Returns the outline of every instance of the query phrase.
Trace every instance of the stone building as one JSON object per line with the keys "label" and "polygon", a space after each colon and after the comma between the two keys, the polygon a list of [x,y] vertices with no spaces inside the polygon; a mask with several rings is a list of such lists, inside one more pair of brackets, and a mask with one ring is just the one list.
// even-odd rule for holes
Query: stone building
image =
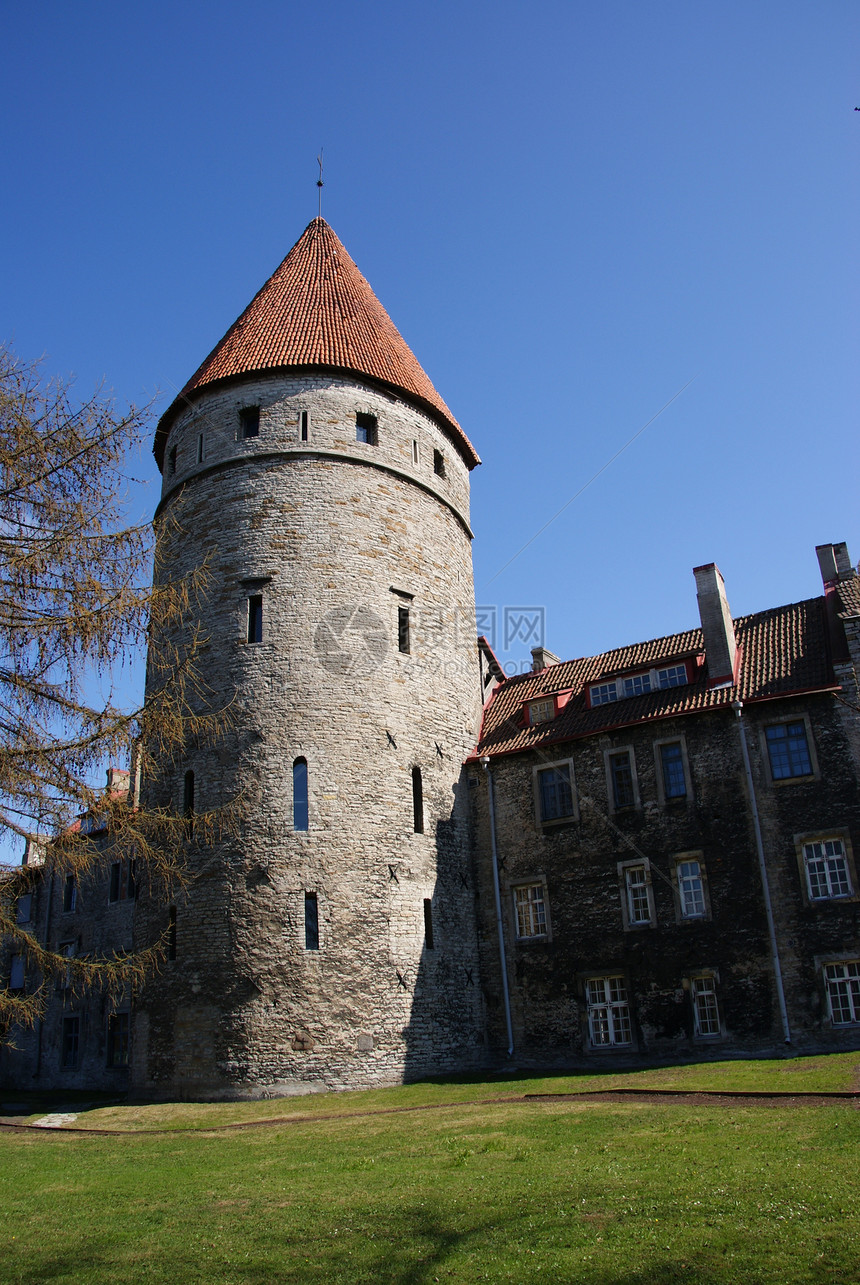
{"label": "stone building", "polygon": [[[46,863],[35,868],[26,921],[41,940],[91,954],[168,937],[167,959],[132,998],[55,994],[40,1027],[0,1052],[4,1083],[128,1088],[142,1096],[235,1096],[366,1085],[505,1064],[556,1067],[598,1063],[852,1045],[860,1033],[860,943],[853,847],[858,825],[860,585],[843,545],[821,547],[824,597],[732,621],[717,568],[697,568],[701,628],[569,663],[538,650],[533,674],[507,680],[485,640],[476,640],[468,480],[478,456],[332,230],[317,218],[160,419],[154,449],[164,480],[160,509],[178,519],[164,528],[161,564],[174,576],[206,564],[211,590],[195,620],[207,639],[202,675],[212,701],[231,705],[231,726],[215,745],[196,745],[142,784],[149,801],[192,816],[238,800],[241,825],[233,836],[210,844],[199,830],[188,840],[188,884],[171,905],[125,867],[105,834],[105,864],[84,887],[69,890]],[[15,960],[6,961],[8,984],[31,986]]]}

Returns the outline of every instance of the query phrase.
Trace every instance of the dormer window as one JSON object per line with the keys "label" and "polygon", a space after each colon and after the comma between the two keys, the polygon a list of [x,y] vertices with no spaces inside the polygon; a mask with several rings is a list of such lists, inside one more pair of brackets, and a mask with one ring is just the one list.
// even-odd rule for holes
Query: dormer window
{"label": "dormer window", "polygon": [[626,676],[593,685],[588,689],[591,708],[601,705],[687,684],[690,680],[685,662]]}
{"label": "dormer window", "polygon": [[528,707],[529,715],[529,725],[533,727],[553,720],[555,716],[555,700],[551,697],[545,699],[537,700],[530,702]]}

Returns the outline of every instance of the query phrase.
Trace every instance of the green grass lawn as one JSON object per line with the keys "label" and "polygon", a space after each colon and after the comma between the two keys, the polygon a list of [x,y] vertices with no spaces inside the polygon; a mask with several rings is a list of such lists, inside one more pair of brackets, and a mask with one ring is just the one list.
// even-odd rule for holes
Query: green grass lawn
{"label": "green grass lawn", "polygon": [[[849,1088],[858,1059],[858,1054],[768,1063],[726,1063],[617,1076],[437,1084],[264,1103],[103,1108],[82,1114],[78,1123],[121,1130],[168,1127],[173,1133],[86,1135],[48,1131],[0,1132],[0,1282],[211,1282],[221,1285],[272,1282],[401,1282],[542,1281],[637,1285],[648,1281],[727,1285],[825,1282],[854,1285],[860,1277],[860,1214],[858,1208],[860,1117],[853,1106],[836,1103],[784,1106],[647,1101],[499,1101],[488,1104],[481,1098],[611,1087],[612,1083],[693,1088]],[[290,1123],[215,1133],[213,1124],[290,1115]],[[390,1107],[423,1105],[437,1109],[390,1114]]]}

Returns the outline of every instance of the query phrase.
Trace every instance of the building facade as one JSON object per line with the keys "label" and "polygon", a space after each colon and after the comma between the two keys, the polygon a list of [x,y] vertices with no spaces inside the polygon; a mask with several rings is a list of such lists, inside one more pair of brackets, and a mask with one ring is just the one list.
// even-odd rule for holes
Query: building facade
{"label": "building facade", "polygon": [[[210,592],[186,627],[204,634],[201,700],[229,707],[227,728],[213,743],[189,745],[182,761],[162,762],[141,786],[148,802],[190,817],[186,887],[170,901],[126,867],[106,834],[104,868],[75,890],[45,861],[34,870],[26,923],[42,942],[90,955],[166,941],[166,959],[131,996],[75,995],[60,986],[39,1027],[0,1050],[3,1083],[127,1089],[141,1096],[248,1096],[382,1083],[514,1063],[542,1068],[855,1046],[860,1035],[860,941],[854,845],[858,829],[860,584],[843,545],[820,548],[824,596],[733,621],[717,568],[696,569],[701,626],[682,634],[571,662],[538,650],[533,673],[508,680],[475,628],[468,490],[477,454],[331,229],[317,218],[161,418],[154,448],[163,476],[160,564],[173,577],[205,566]],[[212,842],[192,818],[230,803],[239,820],[231,835]],[[6,957],[7,984],[32,986],[16,959]]]}

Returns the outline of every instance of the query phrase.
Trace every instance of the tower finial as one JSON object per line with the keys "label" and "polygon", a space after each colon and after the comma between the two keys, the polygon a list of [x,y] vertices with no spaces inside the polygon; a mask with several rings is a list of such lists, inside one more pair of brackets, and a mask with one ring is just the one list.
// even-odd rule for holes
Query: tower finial
{"label": "tower finial", "polygon": [[319,179],[317,180],[318,194],[318,216],[321,217],[321,211],[322,189],[324,185],[322,176],[323,172],[323,162],[322,158],[323,154],[322,146],[321,148],[317,160],[319,167]]}

